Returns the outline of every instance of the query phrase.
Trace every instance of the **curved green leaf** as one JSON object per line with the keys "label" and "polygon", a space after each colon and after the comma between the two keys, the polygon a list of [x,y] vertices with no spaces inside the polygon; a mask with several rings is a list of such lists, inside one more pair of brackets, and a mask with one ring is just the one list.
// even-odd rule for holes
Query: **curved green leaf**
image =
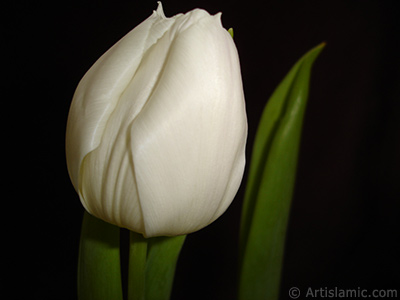
{"label": "curved green leaf", "polygon": [[245,300],[278,299],[282,261],[283,257],[285,237],[291,201],[295,180],[297,161],[303,118],[307,102],[310,76],[312,64],[325,45],[321,44],[308,52],[296,63],[274,92],[267,104],[262,115],[255,139],[244,200],[240,232],[240,245],[239,262],[240,267],[239,300]]}

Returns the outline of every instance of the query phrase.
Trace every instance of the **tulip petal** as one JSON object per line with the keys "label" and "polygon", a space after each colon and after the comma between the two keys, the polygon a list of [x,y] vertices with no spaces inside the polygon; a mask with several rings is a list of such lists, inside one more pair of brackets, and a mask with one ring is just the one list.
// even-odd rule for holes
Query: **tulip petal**
{"label": "tulip petal", "polygon": [[[170,31],[181,30],[172,41],[159,81],[145,106],[132,124],[131,129],[132,151],[139,196],[145,223],[145,236],[183,234],[200,229],[213,221],[223,213],[232,200],[240,184],[244,168],[244,152],[247,129],[242,86],[237,53],[231,37],[227,31],[221,29],[219,15],[212,18],[198,18],[194,24],[176,22]],[[153,54],[149,53],[148,59],[155,59]],[[170,37],[166,35],[159,42]],[[199,10],[198,17],[203,13]]]}
{"label": "tulip petal", "polygon": [[[159,40],[156,47],[152,47],[144,53],[132,79],[119,98],[113,110],[107,120],[107,126],[104,130],[99,146],[85,156],[81,169],[81,199],[86,209],[102,219],[114,224],[139,232],[144,233],[142,213],[137,192],[134,165],[131,154],[131,140],[128,129],[149,98],[157,81],[169,48],[169,40],[164,38],[165,46]],[[153,54],[149,60],[149,54]]]}
{"label": "tulip petal", "polygon": [[97,217],[111,223],[143,234],[147,237],[159,235],[181,235],[200,229],[215,220],[226,210],[238,190],[244,172],[247,124],[238,55],[231,36],[222,26],[219,14],[211,17],[206,11],[198,9],[169,18],[165,17],[160,4],[156,12],[122,39],[100,58],[87,73],[79,84],[72,103],[67,126],[66,143],[67,164],[71,179],[86,210]]}
{"label": "tulip petal", "polygon": [[166,19],[155,12],[149,18],[136,27],[117,43],[106,52],[89,70],[82,79],[75,92],[71,106],[68,118],[66,137],[66,151],[68,168],[73,185],[78,191],[79,171],[83,158],[91,151],[98,147],[109,119],[117,104],[119,97],[124,91],[134,76],[140,64],[143,55],[170,27],[174,22],[173,18]]}

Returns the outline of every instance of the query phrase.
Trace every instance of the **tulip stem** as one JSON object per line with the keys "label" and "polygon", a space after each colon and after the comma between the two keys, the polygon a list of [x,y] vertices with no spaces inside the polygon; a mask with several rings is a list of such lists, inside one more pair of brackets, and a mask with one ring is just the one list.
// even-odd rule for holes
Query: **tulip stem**
{"label": "tulip stem", "polygon": [[119,227],[112,225],[94,217],[85,211],[82,224],[82,228],[80,241],[78,265],[78,300],[122,300],[122,289],[120,265],[120,252],[119,245],[120,231]]}
{"label": "tulip stem", "polygon": [[146,266],[147,256],[148,240],[140,234],[134,232],[130,232],[130,239],[129,262],[128,285],[128,300],[145,300],[145,280]]}
{"label": "tulip stem", "polygon": [[169,300],[171,295],[176,267],[180,252],[185,241],[186,235],[180,235],[182,236],[164,237],[158,237],[150,238],[148,251],[146,271],[146,300]]}
{"label": "tulip stem", "polygon": [[177,261],[186,236],[144,238],[141,234],[130,232],[130,239],[129,261],[128,282],[128,300],[169,300],[171,294]]}

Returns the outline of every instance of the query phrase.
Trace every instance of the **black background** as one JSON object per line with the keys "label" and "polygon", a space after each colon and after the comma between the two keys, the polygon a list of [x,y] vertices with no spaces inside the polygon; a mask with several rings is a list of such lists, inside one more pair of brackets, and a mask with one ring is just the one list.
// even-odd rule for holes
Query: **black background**
{"label": "black background", "polygon": [[[249,126],[247,154],[249,158],[254,136],[263,107],[274,89],[298,58],[311,48],[322,42],[328,43],[314,66],[308,107],[303,132],[297,180],[288,232],[280,299],[289,299],[289,287],[300,287],[303,299],[307,288],[356,288],[368,289],[399,288],[399,171],[400,93],[399,32],[398,10],[394,1],[222,1],[166,1],[162,2],[167,17],[199,7],[213,14],[223,11],[222,21],[225,28],[233,27],[241,63]],[[3,218],[7,253],[1,262],[8,275],[5,284],[17,298],[25,294],[37,299],[76,299],[76,268],[80,227],[83,209],[68,177],[65,161],[64,144],[65,125],[73,92],[82,76],[101,55],[118,40],[152,13],[157,6],[156,1],[113,1],[51,2],[15,2],[6,14],[10,17],[4,28],[3,43],[6,82],[3,112],[3,136],[7,153],[3,164],[12,166],[4,183]],[[244,189],[243,183],[237,197],[226,213],[209,227],[188,236],[178,264],[172,299],[235,299],[236,279],[237,241],[241,206]]]}

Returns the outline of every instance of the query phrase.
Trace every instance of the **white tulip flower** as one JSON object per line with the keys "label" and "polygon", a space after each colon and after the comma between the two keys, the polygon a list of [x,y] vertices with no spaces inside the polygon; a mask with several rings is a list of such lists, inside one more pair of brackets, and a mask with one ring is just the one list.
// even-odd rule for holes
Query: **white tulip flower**
{"label": "white tulip flower", "polygon": [[245,147],[247,135],[247,122],[238,54],[232,38],[222,26],[220,13],[212,16],[201,8],[166,19],[160,2],[157,11],[130,32],[105,53],[86,73],[76,89],[70,109],[66,134],[66,153],[69,175],[84,207],[89,213],[105,221],[142,234],[146,237],[182,235],[199,230],[217,219],[228,207],[236,195],[242,179],[245,163]]}

